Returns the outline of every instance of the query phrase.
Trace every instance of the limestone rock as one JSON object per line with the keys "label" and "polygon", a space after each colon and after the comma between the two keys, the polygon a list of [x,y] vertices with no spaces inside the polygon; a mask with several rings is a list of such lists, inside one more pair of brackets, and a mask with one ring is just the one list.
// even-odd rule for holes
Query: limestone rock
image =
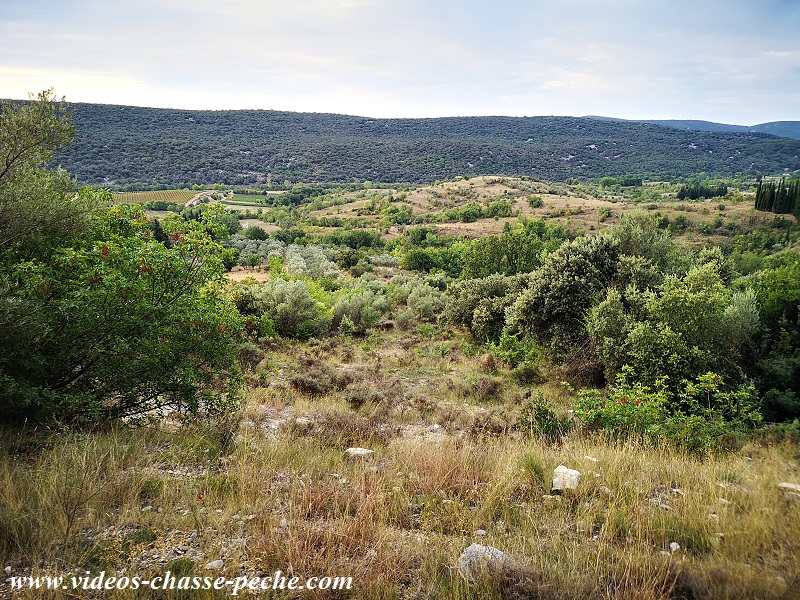
{"label": "limestone rock", "polygon": [[218,559],[210,562],[204,566],[208,569],[217,570],[223,568],[224,564],[224,562],[222,559]]}
{"label": "limestone rock", "polygon": [[554,471],[552,483],[552,491],[560,491],[566,489],[574,489],[577,487],[581,477],[581,473],[579,471],[571,469],[563,465],[559,465]]}
{"label": "limestone rock", "polygon": [[789,492],[800,493],[800,484],[796,484],[785,482],[780,482],[777,487],[784,492]]}
{"label": "limestone rock", "polygon": [[345,454],[349,459],[354,461],[359,460],[368,460],[374,458],[374,451],[369,449],[354,447],[352,447],[345,450]]}
{"label": "limestone rock", "polygon": [[500,572],[516,568],[518,565],[517,561],[497,548],[473,543],[463,551],[458,560],[459,571],[467,581],[472,582],[482,573],[489,571],[496,572]]}

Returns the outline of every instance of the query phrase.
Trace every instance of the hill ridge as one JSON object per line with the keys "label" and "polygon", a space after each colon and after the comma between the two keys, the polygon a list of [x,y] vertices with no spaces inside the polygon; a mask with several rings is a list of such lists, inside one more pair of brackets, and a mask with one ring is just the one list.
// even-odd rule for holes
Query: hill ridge
{"label": "hill ridge", "polygon": [[148,108],[78,103],[72,105],[78,132],[75,143],[59,154],[56,161],[76,175],[80,183],[111,186],[136,183],[173,186],[197,183],[258,184],[273,181],[364,181],[422,183],[464,175],[522,175],[551,180],[584,179],[608,175],[635,175],[652,179],[683,177],[702,172],[718,176],[773,174],[800,170],[800,142],[757,132],[710,132],[688,131],[647,123],[610,121],[579,117],[494,117],[380,118],[256,109],[223,111]]}

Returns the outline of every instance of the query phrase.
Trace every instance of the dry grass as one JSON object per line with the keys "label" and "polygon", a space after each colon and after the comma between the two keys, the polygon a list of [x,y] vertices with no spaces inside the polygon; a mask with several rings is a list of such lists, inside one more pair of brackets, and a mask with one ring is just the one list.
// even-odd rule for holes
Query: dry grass
{"label": "dry grass", "polygon": [[[423,186],[406,192],[406,198],[396,203],[409,205],[414,215],[435,214],[472,203],[481,204],[498,200],[511,201],[514,210],[527,218],[542,218],[553,224],[560,224],[573,231],[599,231],[619,223],[622,215],[641,211],[660,212],[671,220],[683,216],[696,226],[712,223],[715,217],[722,216],[725,223],[734,223],[743,230],[749,230],[764,220],[770,221],[773,216],[753,209],[752,196],[745,196],[745,202],[725,202],[724,210],[719,209],[720,200],[690,201],[676,201],[673,194],[667,194],[658,200],[630,201],[619,195],[591,186],[529,181],[511,177],[478,176],[467,179],[459,179],[429,186]],[[497,219],[485,218],[472,223],[437,223],[433,225],[438,234],[476,238],[501,233],[506,222],[517,223],[517,216]],[[356,197],[364,192],[347,192],[342,195],[349,201],[345,204],[310,212],[317,217],[334,216],[344,219],[357,219],[376,225],[376,216],[360,214],[371,201],[369,197],[361,199]],[[690,241],[710,241],[716,238],[690,232],[679,235]],[[532,196],[538,196],[542,201],[542,207],[531,208],[527,199]],[[393,227],[383,236],[387,239],[395,237],[402,228]],[[398,195],[399,190],[376,190],[381,196]],[[601,220],[601,211],[610,211],[610,216]]]}
{"label": "dry grass", "polygon": [[[439,372],[441,339],[419,340],[402,351],[403,334],[390,332],[353,346],[347,353],[331,342],[314,347],[288,345],[273,351],[265,365],[270,384],[253,390],[247,410],[225,423],[61,436],[33,432],[7,433],[0,462],[0,561],[18,573],[108,569],[150,576],[172,567],[206,575],[206,563],[222,558],[226,576],[279,570],[298,575],[348,575],[354,578],[356,598],[790,598],[800,576],[800,508],[776,488],[778,481],[800,481],[800,454],[795,446],[749,445],[737,453],[702,458],[630,444],[613,445],[572,432],[559,446],[519,436],[511,426],[521,390],[502,367],[491,377],[503,386],[499,398],[482,398],[440,385],[443,376],[459,382],[484,377],[481,358],[458,355]],[[525,572],[492,574],[470,586],[457,572],[457,556],[472,542],[492,545],[520,560]],[[289,380],[310,365],[329,374],[347,371],[348,377],[318,396],[290,387]],[[578,489],[560,496],[550,496],[551,471],[561,463],[583,473]],[[490,412],[505,422],[505,430],[474,430],[475,419]],[[375,459],[352,462],[343,455],[347,444],[373,448]],[[353,388],[368,392],[367,399],[354,408],[347,396]],[[334,597],[336,593],[309,592],[306,597]],[[672,541],[682,548],[670,553]]]}

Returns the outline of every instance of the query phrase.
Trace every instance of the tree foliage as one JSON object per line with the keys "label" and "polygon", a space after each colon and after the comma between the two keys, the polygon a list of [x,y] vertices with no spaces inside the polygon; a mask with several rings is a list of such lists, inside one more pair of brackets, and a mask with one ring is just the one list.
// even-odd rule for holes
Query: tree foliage
{"label": "tree foliage", "polygon": [[29,104],[4,105],[0,138],[5,161],[0,182],[0,392],[3,420],[18,422],[25,420],[86,423],[151,415],[156,408],[189,412],[225,410],[237,401],[238,382],[235,355],[241,317],[219,287],[226,251],[214,240],[223,234],[213,209],[198,220],[189,222],[176,217],[164,219],[158,227],[170,242],[155,237],[156,232],[139,207],[98,208],[111,202],[109,193],[85,188],[75,194],[65,172],[44,167],[59,145],[68,142],[73,130],[63,106],[46,92]]}

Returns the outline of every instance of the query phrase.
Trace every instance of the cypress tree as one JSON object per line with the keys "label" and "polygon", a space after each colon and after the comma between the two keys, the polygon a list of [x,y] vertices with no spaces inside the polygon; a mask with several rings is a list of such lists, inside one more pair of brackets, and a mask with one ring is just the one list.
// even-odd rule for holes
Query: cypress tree
{"label": "cypress tree", "polygon": [[768,189],[767,204],[765,210],[768,211],[772,211],[775,203],[776,192],[774,183],[770,183]]}
{"label": "cypress tree", "polygon": [[762,183],[763,182],[759,181],[756,191],[755,198],[755,210],[763,210],[763,188]]}

